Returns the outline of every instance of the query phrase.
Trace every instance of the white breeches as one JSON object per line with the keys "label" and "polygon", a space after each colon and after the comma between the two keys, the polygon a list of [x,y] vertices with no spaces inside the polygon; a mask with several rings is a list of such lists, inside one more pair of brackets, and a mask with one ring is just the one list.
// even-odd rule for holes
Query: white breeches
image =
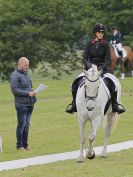
{"label": "white breeches", "polygon": [[120,43],[116,44],[116,45],[118,49],[118,51],[122,51],[122,45],[123,44]]}

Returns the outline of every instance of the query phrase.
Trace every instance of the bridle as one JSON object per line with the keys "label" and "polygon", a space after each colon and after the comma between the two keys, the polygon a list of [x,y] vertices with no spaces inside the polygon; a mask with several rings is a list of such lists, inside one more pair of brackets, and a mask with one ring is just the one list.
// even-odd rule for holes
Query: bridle
{"label": "bridle", "polygon": [[[99,89],[99,86],[96,94],[97,95],[91,96],[87,95],[86,90],[86,85],[84,85],[85,91],[85,98],[87,103],[90,99],[91,100],[95,101],[97,97]],[[99,76],[97,79],[93,80],[91,80],[85,76],[86,79],[90,82],[95,82],[99,80]]]}

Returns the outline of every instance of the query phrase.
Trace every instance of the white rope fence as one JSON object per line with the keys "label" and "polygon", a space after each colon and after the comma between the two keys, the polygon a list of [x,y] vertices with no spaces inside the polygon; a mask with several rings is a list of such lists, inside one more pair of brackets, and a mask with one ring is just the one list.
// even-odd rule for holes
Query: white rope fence
{"label": "white rope fence", "polygon": [[[71,151],[73,152],[69,152],[63,153],[55,154],[40,156],[35,157],[31,158],[17,160],[2,162],[0,162],[0,171],[13,169],[24,168],[30,166],[37,165],[41,165],[55,162],[60,161],[66,160],[75,159],[78,157],[79,153],[79,151]],[[128,141],[124,142],[115,144],[109,145],[108,146],[107,152],[114,152],[124,150],[131,148],[133,148],[133,141]],[[95,152],[96,156],[97,155],[101,154],[102,148],[102,146],[94,148]],[[85,155],[85,149],[84,151],[84,157]]]}

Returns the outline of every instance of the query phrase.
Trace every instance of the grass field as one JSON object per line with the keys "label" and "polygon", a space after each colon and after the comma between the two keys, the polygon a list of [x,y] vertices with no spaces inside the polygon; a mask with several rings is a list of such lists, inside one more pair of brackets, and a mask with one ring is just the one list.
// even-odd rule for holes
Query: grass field
{"label": "grass field", "polygon": [[[48,86],[48,90],[41,92],[38,96],[38,102],[36,103],[31,122],[31,125],[29,135],[29,144],[32,148],[32,151],[28,152],[16,152],[16,140],[15,136],[16,124],[16,115],[13,101],[13,97],[10,91],[9,82],[4,82],[0,83],[1,98],[0,101],[0,134],[3,138],[3,153],[0,157],[0,161],[4,161],[16,159],[25,158],[36,156],[63,152],[77,150],[79,149],[79,130],[77,122],[77,114],[72,115],[66,114],[64,111],[66,106],[71,100],[70,85],[74,77],[65,77],[61,80],[50,80],[38,78],[34,76],[32,77],[34,88],[40,83],[44,83]],[[0,172],[0,177],[22,177],[57,177],[86,177],[84,176],[93,177],[129,177],[133,176],[133,172],[132,168],[133,162],[133,149],[125,151],[109,154],[107,159],[102,159],[99,157],[92,161],[85,160],[85,163],[81,164],[76,164],[74,160],[70,160],[47,165],[15,170]],[[128,78],[125,80],[121,81],[122,87],[122,102],[126,109],[126,113],[122,114],[120,118],[116,129],[112,133],[109,144],[121,142],[133,139],[133,131],[132,127],[133,123],[133,110],[132,106],[133,100],[133,95],[129,96],[133,88],[133,78]],[[97,134],[94,146],[99,146],[103,145],[103,131],[101,127]],[[89,131],[90,125],[87,123],[87,138]],[[86,144],[87,147],[87,141]]]}

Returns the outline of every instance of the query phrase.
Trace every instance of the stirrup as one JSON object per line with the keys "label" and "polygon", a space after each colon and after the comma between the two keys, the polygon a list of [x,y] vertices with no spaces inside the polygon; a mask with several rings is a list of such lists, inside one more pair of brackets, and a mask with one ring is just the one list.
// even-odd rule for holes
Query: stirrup
{"label": "stirrup", "polygon": [[74,112],[73,105],[71,104],[69,104],[66,109],[65,112],[72,114],[74,114]]}
{"label": "stirrup", "polygon": [[[125,108],[120,104],[116,104],[112,109],[113,112],[118,112],[116,113],[120,114],[125,112]],[[119,108],[119,106],[120,106],[120,107]]]}
{"label": "stirrup", "polygon": [[119,104],[117,105],[122,107],[120,108],[119,109],[118,114],[124,113],[125,111],[125,109],[123,105]]}

